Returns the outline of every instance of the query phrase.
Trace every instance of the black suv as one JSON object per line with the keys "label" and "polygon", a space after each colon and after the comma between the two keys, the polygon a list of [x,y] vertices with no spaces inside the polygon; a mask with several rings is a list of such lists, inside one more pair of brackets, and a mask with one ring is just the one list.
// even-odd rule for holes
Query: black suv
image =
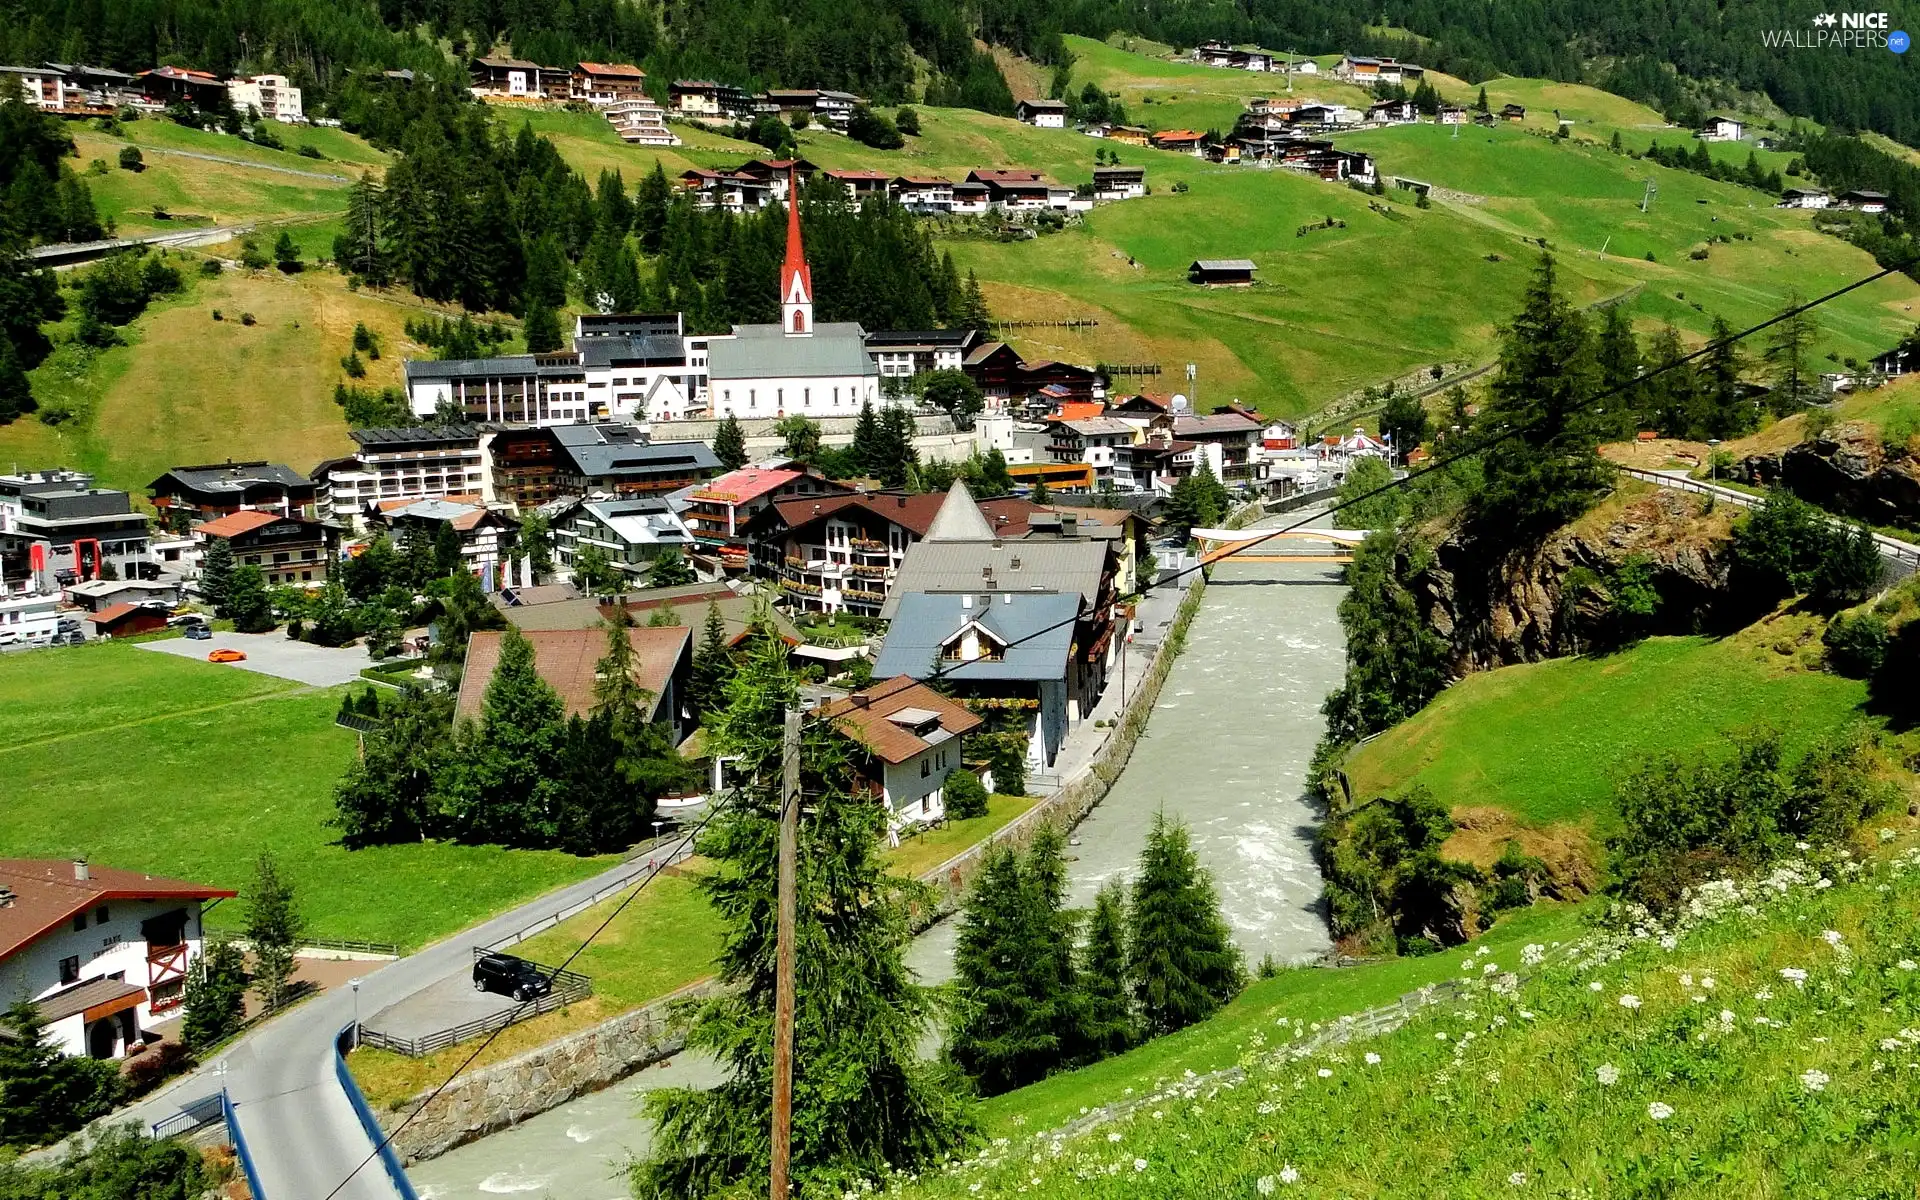
{"label": "black suv", "polygon": [[547,995],[552,991],[551,981],[535,963],[505,954],[488,954],[476,960],[472,973],[473,986],[478,991],[501,994],[523,1002]]}

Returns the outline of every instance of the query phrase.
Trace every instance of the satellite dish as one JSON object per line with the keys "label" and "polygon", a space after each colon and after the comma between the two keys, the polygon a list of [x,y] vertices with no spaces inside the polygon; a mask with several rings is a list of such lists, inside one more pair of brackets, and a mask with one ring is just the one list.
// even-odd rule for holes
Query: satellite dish
{"label": "satellite dish", "polygon": [[1170,401],[1170,410],[1175,413],[1191,413],[1191,408],[1190,402],[1186,396],[1181,394],[1175,394]]}

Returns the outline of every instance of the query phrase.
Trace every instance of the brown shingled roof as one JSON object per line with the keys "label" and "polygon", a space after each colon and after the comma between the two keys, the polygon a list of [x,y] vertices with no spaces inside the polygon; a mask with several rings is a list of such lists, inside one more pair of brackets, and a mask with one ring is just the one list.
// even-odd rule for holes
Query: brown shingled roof
{"label": "brown shingled roof", "polygon": [[209,537],[230,538],[282,519],[281,514],[257,510],[242,510],[202,523],[195,531]]}
{"label": "brown shingled roof", "polygon": [[905,675],[873,684],[847,698],[821,707],[821,713],[836,719],[836,728],[891,764],[908,761],[931,747],[929,743],[913,733],[911,729],[890,719],[895,714],[911,709],[937,714],[940,727],[953,736],[963,735],[978,727],[983,719],[963,706]]}
{"label": "brown shingled roof", "polygon": [[[593,707],[597,663],[607,652],[607,636],[603,627],[571,630],[532,630],[522,633],[533,646],[535,670],[559,694],[566,715],[587,714]],[[641,685],[654,695],[654,710],[683,652],[690,647],[694,631],[686,626],[654,627],[636,626],[627,631],[636,656],[636,673]],[[471,635],[455,716],[479,720],[483,714],[486,689],[499,665],[504,632],[482,630]]]}
{"label": "brown shingled roof", "polygon": [[0,960],[47,932],[64,925],[73,915],[106,901],[129,899],[200,899],[231,898],[237,894],[231,890],[109,867],[87,866],[88,879],[76,879],[76,864],[69,860],[0,859],[0,886],[12,895],[11,902],[0,906]]}

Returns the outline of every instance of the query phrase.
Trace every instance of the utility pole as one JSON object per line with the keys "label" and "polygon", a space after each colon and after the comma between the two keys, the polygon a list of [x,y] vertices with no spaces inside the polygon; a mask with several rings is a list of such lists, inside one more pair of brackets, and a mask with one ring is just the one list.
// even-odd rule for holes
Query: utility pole
{"label": "utility pole", "polygon": [[776,1002],[774,1022],[773,1090],[770,1200],[788,1200],[790,1171],[795,993],[795,956],[797,828],[801,795],[800,757],[802,714],[798,708],[789,708],[785,714],[782,749],[782,778],[779,814],[776,968]]}

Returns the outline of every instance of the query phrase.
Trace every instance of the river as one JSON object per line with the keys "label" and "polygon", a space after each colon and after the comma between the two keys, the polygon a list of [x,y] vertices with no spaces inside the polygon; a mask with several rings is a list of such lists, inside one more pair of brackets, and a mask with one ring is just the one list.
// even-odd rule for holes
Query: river
{"label": "river", "polygon": [[[1188,824],[1199,859],[1212,874],[1234,936],[1251,967],[1268,955],[1283,963],[1313,958],[1330,944],[1319,902],[1321,881],[1310,851],[1314,812],[1301,793],[1305,770],[1323,727],[1319,703],[1340,682],[1345,652],[1335,609],[1342,594],[1339,566],[1321,563],[1227,563],[1218,567],[1142,739],[1118,784],[1073,834],[1070,903],[1086,907],[1105,880],[1128,877],[1155,813],[1162,810]],[[629,1195],[620,1164],[646,1150],[650,1130],[638,1114],[640,1093],[658,1086],[707,1083],[716,1074],[713,1064],[683,1057],[408,1170],[424,1200],[474,1200],[506,1194],[560,1200],[612,1200]],[[956,923],[948,920],[915,940],[907,959],[929,984],[947,978]]]}

